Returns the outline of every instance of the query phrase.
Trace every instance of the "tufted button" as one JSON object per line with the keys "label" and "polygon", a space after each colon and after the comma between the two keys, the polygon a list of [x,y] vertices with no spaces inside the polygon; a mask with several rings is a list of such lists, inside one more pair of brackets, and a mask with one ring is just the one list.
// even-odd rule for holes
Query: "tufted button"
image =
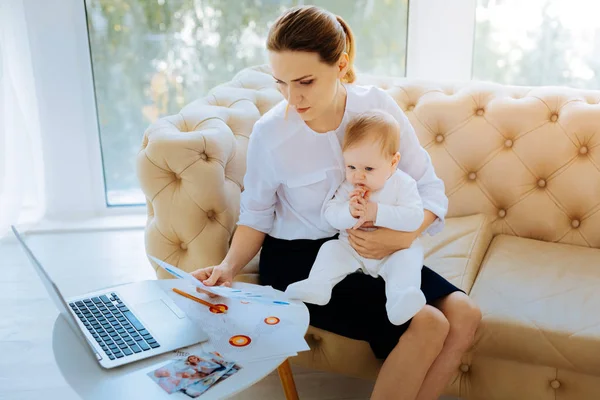
{"label": "tufted button", "polygon": [[540,188],[542,188],[546,187],[546,181],[543,179],[539,179],[537,183]]}
{"label": "tufted button", "polygon": [[209,157],[205,154],[207,153],[201,153],[200,156],[201,159],[206,161],[208,158]]}
{"label": "tufted button", "polygon": [[505,147],[510,148],[513,146],[513,140],[509,139],[507,139],[506,141],[505,139],[504,145]]}
{"label": "tufted button", "polygon": [[578,228],[580,225],[580,221],[576,219],[575,219],[571,221],[571,226],[574,228]]}
{"label": "tufted button", "polygon": [[461,364],[460,366],[460,370],[464,373],[466,373],[470,370],[470,366],[467,364]]}
{"label": "tufted button", "polygon": [[319,335],[315,335],[314,333],[313,338],[314,340],[318,342],[319,341],[321,341],[321,337]]}
{"label": "tufted button", "polygon": [[415,107],[415,105],[411,104],[409,106],[408,104],[407,111],[413,111]]}
{"label": "tufted button", "polygon": [[550,386],[554,389],[555,389],[555,390],[560,388],[561,384],[558,380],[555,379],[550,382]]}
{"label": "tufted button", "polygon": [[435,138],[438,143],[440,143],[444,141],[444,136],[441,134],[436,135],[436,138]]}
{"label": "tufted button", "polygon": [[181,242],[180,244],[180,248],[185,251],[185,249],[186,251],[188,247],[186,243],[185,242]]}
{"label": "tufted button", "polygon": [[474,172],[470,172],[472,173],[469,173],[468,178],[471,180],[475,180],[477,176],[478,175]]}
{"label": "tufted button", "polygon": [[498,212],[498,216],[501,218],[504,218],[506,215],[506,210],[502,209],[501,208]]}
{"label": "tufted button", "polygon": [[181,178],[180,174],[176,173],[175,174],[175,179],[177,180],[181,180]]}
{"label": "tufted button", "polygon": [[558,114],[554,113],[553,113],[550,118],[550,119],[552,122],[556,122],[558,119]]}
{"label": "tufted button", "polygon": [[582,146],[579,150],[579,153],[582,155],[584,155],[588,153],[588,148],[586,146]]}
{"label": "tufted button", "polygon": [[214,211],[213,210],[209,210],[208,212],[207,210],[207,217],[210,219],[214,219],[215,215]]}
{"label": "tufted button", "polygon": [[481,116],[484,114],[484,109],[482,108],[480,108],[476,110],[476,115]]}

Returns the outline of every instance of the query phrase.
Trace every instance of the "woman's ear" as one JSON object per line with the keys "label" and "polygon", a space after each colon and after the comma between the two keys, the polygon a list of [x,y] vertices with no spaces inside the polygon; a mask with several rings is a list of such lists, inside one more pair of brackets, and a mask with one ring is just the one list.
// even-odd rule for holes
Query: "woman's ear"
{"label": "woman's ear", "polygon": [[349,68],[349,57],[348,55],[345,51],[340,57],[339,61],[338,62],[338,67],[339,71],[338,74],[338,78],[341,79],[345,77],[347,72]]}
{"label": "woman's ear", "polygon": [[393,157],[392,160],[392,166],[394,169],[397,168],[398,164],[400,160],[401,156],[399,152],[396,152]]}

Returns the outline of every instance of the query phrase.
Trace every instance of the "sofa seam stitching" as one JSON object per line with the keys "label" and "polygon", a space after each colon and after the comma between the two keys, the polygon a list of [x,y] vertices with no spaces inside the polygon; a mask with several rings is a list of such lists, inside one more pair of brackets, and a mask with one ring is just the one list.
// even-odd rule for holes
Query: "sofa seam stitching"
{"label": "sofa seam stitching", "polygon": [[485,214],[483,218],[475,232],[475,237],[468,252],[466,261],[461,279],[461,287],[463,287],[464,283],[465,276],[467,269],[472,257],[472,253],[475,246],[475,244],[477,240],[480,235],[482,228],[487,218]]}

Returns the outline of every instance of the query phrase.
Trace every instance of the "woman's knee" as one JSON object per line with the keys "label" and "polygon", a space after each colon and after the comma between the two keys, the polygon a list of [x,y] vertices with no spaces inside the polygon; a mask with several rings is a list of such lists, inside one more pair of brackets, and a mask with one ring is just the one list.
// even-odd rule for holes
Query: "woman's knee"
{"label": "woman's knee", "polygon": [[472,344],[478,327],[482,318],[482,314],[480,309],[475,302],[462,292],[456,292],[451,295],[440,304],[440,308],[450,325],[450,334],[454,346],[466,349]]}
{"label": "woman's knee", "polygon": [[452,294],[441,304],[440,309],[443,313],[450,324],[450,331],[457,330],[455,329],[474,331],[476,330],[482,318],[482,314],[480,309],[472,299],[462,292],[456,292]]}
{"label": "woman's knee", "polygon": [[431,345],[436,344],[442,347],[450,329],[450,324],[448,320],[441,311],[436,308],[426,304],[412,319],[408,330],[411,331],[422,340]]}

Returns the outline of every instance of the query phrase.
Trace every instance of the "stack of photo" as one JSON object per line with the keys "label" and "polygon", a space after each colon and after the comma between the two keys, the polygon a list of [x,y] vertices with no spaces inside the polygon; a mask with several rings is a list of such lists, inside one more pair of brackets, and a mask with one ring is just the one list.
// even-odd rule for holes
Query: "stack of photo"
{"label": "stack of photo", "polygon": [[148,373],[148,376],[169,394],[181,392],[193,398],[198,397],[215,385],[221,382],[237,372],[242,368],[233,361],[229,361],[220,356],[216,351],[211,353],[197,353],[193,354],[185,353],[178,353],[178,357],[159,368]]}

